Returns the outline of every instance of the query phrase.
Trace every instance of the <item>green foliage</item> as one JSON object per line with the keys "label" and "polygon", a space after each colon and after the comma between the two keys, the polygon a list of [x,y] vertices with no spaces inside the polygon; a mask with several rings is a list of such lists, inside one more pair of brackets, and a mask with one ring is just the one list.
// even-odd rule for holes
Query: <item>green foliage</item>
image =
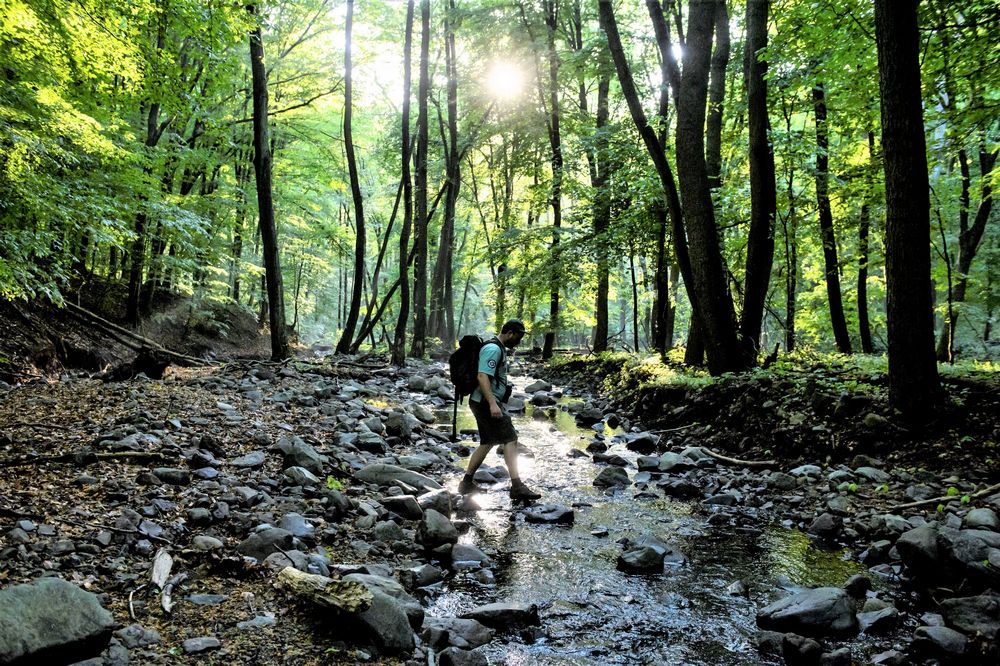
{"label": "green foliage", "polygon": [[342,491],[345,487],[342,481],[332,476],[328,476],[326,480],[326,485],[328,489],[333,490]]}

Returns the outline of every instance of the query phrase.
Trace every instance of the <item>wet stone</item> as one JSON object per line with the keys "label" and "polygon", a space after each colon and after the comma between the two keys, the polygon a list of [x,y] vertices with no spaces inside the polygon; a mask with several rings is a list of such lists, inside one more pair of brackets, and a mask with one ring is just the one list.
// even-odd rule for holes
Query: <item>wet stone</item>
{"label": "wet stone", "polygon": [[618,569],[627,573],[647,574],[652,573],[662,573],[665,553],[651,546],[641,546],[629,550],[619,556],[617,563]]}
{"label": "wet stone", "polygon": [[628,473],[623,469],[619,467],[607,467],[602,470],[593,481],[593,486],[604,487],[626,486],[630,484]]}
{"label": "wet stone", "polygon": [[531,507],[525,511],[525,519],[530,523],[558,524],[567,525],[573,524],[575,519],[575,514],[573,510],[566,506],[555,504],[544,504]]}

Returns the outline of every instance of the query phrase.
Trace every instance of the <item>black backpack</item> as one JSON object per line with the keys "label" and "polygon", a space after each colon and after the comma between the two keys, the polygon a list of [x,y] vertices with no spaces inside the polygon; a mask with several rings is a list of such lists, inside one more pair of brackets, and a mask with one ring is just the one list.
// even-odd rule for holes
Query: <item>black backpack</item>
{"label": "black backpack", "polygon": [[449,360],[450,376],[455,389],[456,396],[455,401],[460,402],[464,397],[472,394],[478,386],[478,377],[479,357],[482,347],[487,344],[496,344],[501,349],[501,363],[503,363],[505,354],[502,344],[493,339],[484,342],[478,335],[465,335],[459,342],[459,348],[450,355]]}

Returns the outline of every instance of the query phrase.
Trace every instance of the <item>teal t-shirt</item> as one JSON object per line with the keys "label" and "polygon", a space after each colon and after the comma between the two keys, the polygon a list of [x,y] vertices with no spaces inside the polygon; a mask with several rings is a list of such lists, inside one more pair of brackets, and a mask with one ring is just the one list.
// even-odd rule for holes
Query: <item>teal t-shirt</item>
{"label": "teal t-shirt", "polygon": [[[491,382],[492,391],[498,403],[502,402],[508,382],[506,354],[502,352],[499,342],[495,338],[485,343],[480,351],[478,372],[493,376],[494,378]],[[477,387],[470,397],[471,401],[478,402],[483,401],[483,394]]]}

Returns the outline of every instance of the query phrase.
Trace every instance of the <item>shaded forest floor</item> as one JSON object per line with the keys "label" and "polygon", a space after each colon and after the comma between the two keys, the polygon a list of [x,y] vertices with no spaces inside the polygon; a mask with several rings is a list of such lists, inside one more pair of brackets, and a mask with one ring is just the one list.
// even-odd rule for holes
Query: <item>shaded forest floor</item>
{"label": "shaded forest floor", "polygon": [[970,363],[941,370],[947,400],[923,427],[904,427],[887,403],[887,381],[883,358],[856,356],[798,357],[776,363],[769,369],[715,379],[689,372],[678,365],[645,362],[620,355],[563,358],[542,373],[548,378],[581,391],[597,391],[609,397],[609,409],[627,414],[676,443],[702,444],[737,458],[850,463],[856,456],[878,456],[898,464],[914,464],[939,470],[966,470],[969,477],[1000,478],[1000,374],[995,364]]}

